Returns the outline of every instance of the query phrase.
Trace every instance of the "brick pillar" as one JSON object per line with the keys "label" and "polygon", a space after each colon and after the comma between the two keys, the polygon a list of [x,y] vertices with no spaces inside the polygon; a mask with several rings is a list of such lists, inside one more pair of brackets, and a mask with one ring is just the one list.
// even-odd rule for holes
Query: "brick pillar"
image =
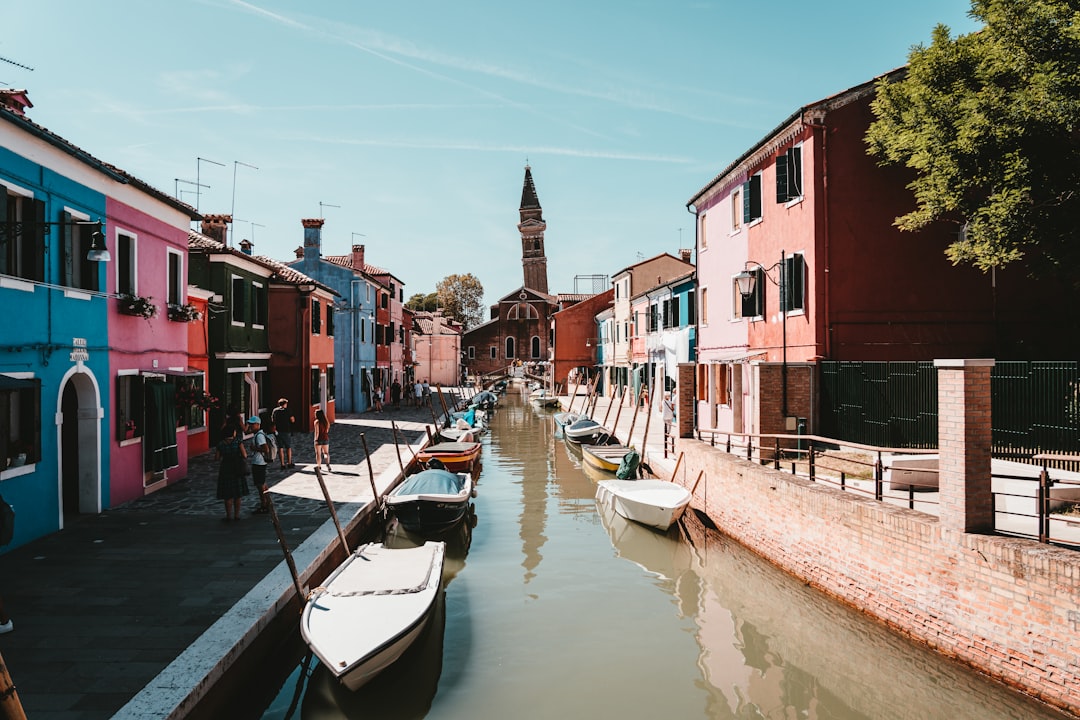
{"label": "brick pillar", "polygon": [[990,376],[994,359],[969,359],[965,360],[935,360],[938,371],[938,394],[940,519],[944,529],[962,533],[988,531],[993,529],[993,499],[991,489],[991,393]]}
{"label": "brick pillar", "polygon": [[679,438],[692,438],[694,434],[696,395],[695,381],[696,377],[696,363],[680,363],[677,368],[676,407],[676,433]]}

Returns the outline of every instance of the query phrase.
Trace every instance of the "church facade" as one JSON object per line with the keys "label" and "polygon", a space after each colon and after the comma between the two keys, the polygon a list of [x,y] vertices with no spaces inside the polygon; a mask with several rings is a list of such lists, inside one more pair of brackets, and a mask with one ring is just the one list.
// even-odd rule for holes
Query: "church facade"
{"label": "church facade", "polygon": [[563,306],[558,296],[548,294],[547,261],[544,246],[546,225],[536,191],[530,167],[526,165],[519,213],[520,221],[517,227],[521,238],[523,273],[523,285],[499,299],[490,309],[490,320],[464,333],[462,340],[463,364],[469,375],[499,373],[516,364],[546,364],[549,358],[550,336],[550,317]]}

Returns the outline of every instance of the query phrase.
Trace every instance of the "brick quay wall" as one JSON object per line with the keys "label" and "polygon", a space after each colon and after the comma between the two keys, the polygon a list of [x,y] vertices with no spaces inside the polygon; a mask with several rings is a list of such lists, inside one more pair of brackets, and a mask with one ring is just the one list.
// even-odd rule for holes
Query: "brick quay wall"
{"label": "brick quay wall", "polygon": [[[677,482],[694,482],[701,475],[694,502],[722,532],[796,577],[910,637],[1049,704],[1080,716],[1080,658],[1075,649],[1080,623],[1080,553],[1028,540],[986,534],[985,523],[989,492],[989,451],[986,443],[986,481],[978,470],[982,450],[975,430],[988,409],[979,392],[989,369],[965,366],[942,369],[940,407],[948,416],[945,424],[959,431],[943,429],[941,448],[942,518],[857,496],[742,459],[692,438],[679,438],[675,452],[684,454]],[[953,513],[947,508],[949,494],[960,498]]]}

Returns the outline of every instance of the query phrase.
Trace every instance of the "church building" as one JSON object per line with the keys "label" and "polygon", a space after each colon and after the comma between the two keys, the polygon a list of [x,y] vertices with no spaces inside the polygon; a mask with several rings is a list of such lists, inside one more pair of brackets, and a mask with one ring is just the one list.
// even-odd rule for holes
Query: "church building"
{"label": "church building", "polygon": [[490,320],[464,333],[462,341],[465,367],[470,374],[486,374],[500,372],[519,361],[525,365],[547,363],[550,340],[550,316],[562,307],[559,297],[549,294],[544,238],[546,226],[530,169],[527,164],[525,171],[518,228],[522,248],[523,284],[500,299],[490,309]]}

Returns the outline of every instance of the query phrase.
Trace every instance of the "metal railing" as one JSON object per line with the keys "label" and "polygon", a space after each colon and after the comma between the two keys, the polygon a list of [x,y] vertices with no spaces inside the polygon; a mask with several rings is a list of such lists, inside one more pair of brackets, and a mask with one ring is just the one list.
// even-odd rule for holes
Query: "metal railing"
{"label": "metal railing", "polygon": [[[813,435],[764,434],[760,435],[698,429],[696,439],[747,461],[881,502],[939,515],[937,449],[891,448],[854,443]],[[1039,542],[1080,549],[1080,474],[1058,467],[1076,460],[1075,456],[1046,453],[1034,456],[1040,466],[993,460],[991,475],[991,490],[995,533],[1033,539]]]}

